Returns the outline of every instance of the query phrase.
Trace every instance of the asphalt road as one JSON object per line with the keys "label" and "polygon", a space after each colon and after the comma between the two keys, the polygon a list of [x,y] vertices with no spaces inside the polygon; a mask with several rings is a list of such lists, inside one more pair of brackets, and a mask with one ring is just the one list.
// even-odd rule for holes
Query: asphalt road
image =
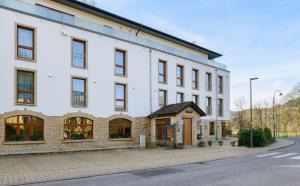
{"label": "asphalt road", "polygon": [[199,186],[203,185],[216,186],[250,186],[254,185],[261,186],[300,186],[300,139],[294,139],[297,143],[290,147],[265,153],[215,161],[168,167],[159,169],[125,173],[94,177],[52,182],[35,185],[58,186],[90,186],[113,185],[144,186],[164,185],[168,186],[181,185],[195,185]]}

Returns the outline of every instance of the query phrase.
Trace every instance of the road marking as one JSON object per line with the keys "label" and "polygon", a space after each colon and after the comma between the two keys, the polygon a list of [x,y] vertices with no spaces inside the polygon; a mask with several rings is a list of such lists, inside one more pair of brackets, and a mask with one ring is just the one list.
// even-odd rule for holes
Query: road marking
{"label": "road marking", "polygon": [[277,155],[279,156],[275,156],[272,158],[281,158],[291,156],[299,154],[297,153],[286,153],[288,154]]}
{"label": "road marking", "polygon": [[280,154],[280,152],[273,152],[275,153],[270,153],[258,155],[255,157],[259,157],[258,158],[270,156]]}
{"label": "road marking", "polygon": [[289,158],[290,159],[299,160],[300,158],[300,156],[297,156]]}

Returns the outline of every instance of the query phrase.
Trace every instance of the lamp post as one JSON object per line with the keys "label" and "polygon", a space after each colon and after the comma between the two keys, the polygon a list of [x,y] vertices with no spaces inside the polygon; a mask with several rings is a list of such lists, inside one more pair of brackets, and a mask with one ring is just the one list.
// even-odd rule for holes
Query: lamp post
{"label": "lamp post", "polygon": [[253,133],[252,129],[253,129],[252,112],[252,81],[259,79],[256,77],[248,79],[250,80],[250,144],[252,149],[253,147]]}
{"label": "lamp post", "polygon": [[275,100],[276,93],[279,93],[279,97],[280,96],[284,95],[278,90],[276,90],[275,92],[274,90],[273,99],[273,140],[276,141],[276,123],[275,119],[276,121],[275,116],[275,103],[276,105]]}

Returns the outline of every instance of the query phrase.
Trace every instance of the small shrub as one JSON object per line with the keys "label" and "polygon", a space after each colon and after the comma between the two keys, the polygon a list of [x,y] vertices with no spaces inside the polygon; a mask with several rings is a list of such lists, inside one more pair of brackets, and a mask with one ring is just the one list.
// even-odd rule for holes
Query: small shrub
{"label": "small shrub", "polygon": [[[265,133],[264,135],[264,130],[260,128],[254,128],[253,131],[253,147],[261,147],[265,146],[267,141],[266,140]],[[241,146],[245,146],[249,147],[251,146],[250,137],[250,129],[242,129],[239,134],[239,145]]]}
{"label": "small shrub", "polygon": [[272,138],[272,133],[270,129],[266,127],[264,129],[264,134],[266,138],[267,141],[270,141]]}

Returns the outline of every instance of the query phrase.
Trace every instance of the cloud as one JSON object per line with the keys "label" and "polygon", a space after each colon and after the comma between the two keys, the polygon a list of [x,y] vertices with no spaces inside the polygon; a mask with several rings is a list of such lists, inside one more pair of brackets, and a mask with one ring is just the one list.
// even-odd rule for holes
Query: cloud
{"label": "cloud", "polygon": [[133,3],[137,0],[95,0],[96,6],[103,9],[108,9],[113,12],[117,12],[122,10],[125,6],[131,6],[129,5]]}

